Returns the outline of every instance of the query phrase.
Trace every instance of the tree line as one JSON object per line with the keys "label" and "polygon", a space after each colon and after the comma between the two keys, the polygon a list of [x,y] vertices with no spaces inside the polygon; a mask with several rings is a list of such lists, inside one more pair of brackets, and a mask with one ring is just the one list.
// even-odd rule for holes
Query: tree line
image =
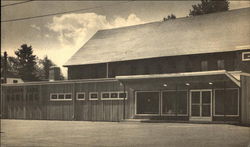
{"label": "tree line", "polygon": [[[189,16],[186,17],[193,16],[202,15],[212,13],[226,11],[230,10],[229,9],[229,1],[227,0],[200,0],[202,1],[198,4],[194,5],[192,5],[192,9],[190,9]],[[172,14],[168,15],[169,16],[163,18],[163,21],[171,20],[172,19],[176,19],[176,16],[173,14]]]}
{"label": "tree line", "polygon": [[[25,81],[48,81],[49,79],[49,71],[51,66],[57,66],[53,63],[52,59],[51,61],[46,55],[43,59],[39,59],[35,54],[34,56],[32,46],[28,46],[27,44],[23,44],[20,48],[15,51],[15,53],[16,57],[10,56],[7,57],[6,69],[4,69],[5,65],[4,56],[1,55],[1,76],[5,75],[4,74],[4,70],[6,70],[6,75],[12,77],[18,77]],[[62,81],[64,78],[61,72],[60,77]]]}

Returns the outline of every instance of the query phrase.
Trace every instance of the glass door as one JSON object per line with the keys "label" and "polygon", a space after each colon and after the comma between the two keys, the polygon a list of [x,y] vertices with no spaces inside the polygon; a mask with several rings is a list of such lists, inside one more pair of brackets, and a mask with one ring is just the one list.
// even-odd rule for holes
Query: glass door
{"label": "glass door", "polygon": [[212,105],[211,107],[212,97],[212,90],[191,90],[190,93],[190,120],[201,120],[210,121],[212,120],[211,115],[211,111]]}

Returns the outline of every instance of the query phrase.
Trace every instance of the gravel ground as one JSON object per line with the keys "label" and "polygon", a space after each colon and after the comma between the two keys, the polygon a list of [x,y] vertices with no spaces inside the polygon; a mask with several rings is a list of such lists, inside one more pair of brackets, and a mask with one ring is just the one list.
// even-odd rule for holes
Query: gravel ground
{"label": "gravel ground", "polygon": [[76,146],[132,146],[136,147],[141,146],[152,146],[159,147],[157,146],[172,147],[250,147],[250,128],[246,127],[223,124],[200,124],[178,123],[150,123],[128,122],[99,122],[77,121],[57,121],[35,120],[1,120],[1,147],[10,146],[23,146],[27,147],[32,146],[42,146],[46,147],[51,146],[65,147]]}

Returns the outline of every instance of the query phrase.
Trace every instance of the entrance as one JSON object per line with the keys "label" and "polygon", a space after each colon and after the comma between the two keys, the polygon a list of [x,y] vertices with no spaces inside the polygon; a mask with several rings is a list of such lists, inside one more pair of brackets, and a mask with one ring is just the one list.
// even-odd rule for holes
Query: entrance
{"label": "entrance", "polygon": [[208,89],[204,89],[206,90],[191,90],[190,93],[190,120],[201,121],[212,121],[212,116],[211,118],[212,110],[212,90]]}

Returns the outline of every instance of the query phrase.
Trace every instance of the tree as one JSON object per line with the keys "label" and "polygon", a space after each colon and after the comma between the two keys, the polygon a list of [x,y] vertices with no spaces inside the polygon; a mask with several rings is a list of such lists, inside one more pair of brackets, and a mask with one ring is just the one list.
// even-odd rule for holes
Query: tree
{"label": "tree", "polygon": [[176,19],[176,16],[173,14],[169,15],[168,16],[163,18],[163,21],[166,21],[172,19]]}
{"label": "tree", "polygon": [[196,5],[192,5],[193,10],[190,10],[189,16],[193,16],[206,14],[211,13],[217,12],[228,11],[229,9],[229,4],[228,0],[201,0],[201,3]]}
{"label": "tree", "polygon": [[15,52],[16,55],[19,63],[18,68],[18,73],[23,80],[26,81],[37,81],[38,79],[38,77],[36,75],[36,56],[34,55],[33,54],[32,46],[27,46],[27,44],[25,44],[21,45],[21,48],[16,51]]}
{"label": "tree", "polygon": [[42,65],[41,69],[43,73],[41,78],[44,80],[48,80],[49,78],[49,71],[51,66],[55,66],[55,64],[47,57],[49,56],[45,56],[44,59],[40,60],[40,64]]}
{"label": "tree", "polygon": [[[19,63],[17,59],[17,58],[10,56],[8,56],[7,59],[7,72],[6,70],[7,77],[19,77],[18,72],[18,67]],[[4,74],[4,68],[3,70],[4,66],[4,58],[1,54],[1,76],[5,75]]]}

